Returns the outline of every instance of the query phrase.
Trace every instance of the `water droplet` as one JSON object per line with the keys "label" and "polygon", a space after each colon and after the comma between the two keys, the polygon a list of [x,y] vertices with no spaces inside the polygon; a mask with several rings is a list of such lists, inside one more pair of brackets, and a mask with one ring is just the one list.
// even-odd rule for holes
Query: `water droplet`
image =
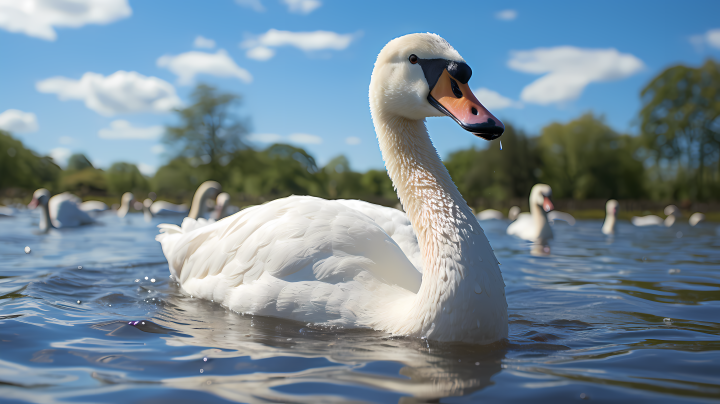
{"label": "water droplet", "polygon": [[207,362],[207,357],[204,357],[203,360],[205,362]]}
{"label": "water droplet", "polygon": [[148,277],[146,275],[145,280],[148,280]]}
{"label": "water droplet", "polygon": [[157,281],[153,278],[151,280],[151,282],[155,283],[153,282]]}
{"label": "water droplet", "polygon": [[81,300],[77,300],[76,304],[77,302],[77,304],[81,304]]}
{"label": "water droplet", "polygon": [[672,319],[670,318],[664,318],[663,321],[664,322],[667,324],[672,324]]}
{"label": "water droplet", "polygon": [[79,271],[80,270],[84,268],[82,266],[78,266]]}
{"label": "water droplet", "polygon": [[24,249],[25,253],[28,254],[31,252],[31,248],[28,246],[27,245]]}
{"label": "water droplet", "polygon": [[667,272],[670,274],[676,274],[681,272],[681,270],[679,269],[671,269]]}
{"label": "water droplet", "polygon": [[205,371],[202,369],[200,369],[200,373],[203,373]]}
{"label": "water droplet", "polygon": [[145,322],[142,322],[142,325],[145,325]]}
{"label": "water droplet", "polygon": [[499,143],[500,147],[500,150],[503,150],[502,142],[500,139]]}
{"label": "water droplet", "polygon": [[112,307],[111,303],[110,305],[109,303],[109,307]]}
{"label": "water droplet", "polygon": [[139,283],[139,279],[135,279],[136,284],[138,281]]}
{"label": "water droplet", "polygon": [[580,396],[580,398],[584,400],[589,399],[589,396],[587,394],[583,393],[581,393]]}
{"label": "water droplet", "polygon": [[475,365],[478,366],[479,366],[480,363],[479,362],[475,362]]}

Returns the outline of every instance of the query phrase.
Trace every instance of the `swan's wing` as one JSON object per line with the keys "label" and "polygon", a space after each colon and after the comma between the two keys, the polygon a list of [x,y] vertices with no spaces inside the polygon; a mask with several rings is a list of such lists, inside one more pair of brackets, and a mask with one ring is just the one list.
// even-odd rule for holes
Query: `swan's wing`
{"label": "swan's wing", "polygon": [[632,217],[631,221],[633,225],[638,227],[653,226],[659,226],[664,224],[664,219],[661,218],[655,215],[648,215],[650,216],[638,217]]}
{"label": "swan's wing", "polygon": [[68,193],[64,193],[51,197],[48,204],[49,213],[55,227],[76,227],[81,225],[93,223],[94,219],[88,215],[88,213],[81,210],[80,209],[77,197]]}
{"label": "swan's wing", "polygon": [[311,321],[327,322],[334,317],[346,320],[362,315],[367,298],[359,298],[358,293],[377,293],[381,296],[391,292],[411,295],[419,289],[421,276],[392,238],[371,218],[341,203],[310,197],[289,197],[247,209],[215,223],[189,231],[176,226],[162,226],[164,232],[158,236],[172,273],[186,291],[196,296],[220,302],[237,311]]}
{"label": "swan's wing", "polygon": [[509,235],[514,235],[520,238],[527,240],[534,240],[537,236],[537,231],[535,228],[535,224],[530,214],[521,213],[516,220],[509,225],[506,232]]}
{"label": "swan's wing", "polygon": [[567,213],[558,211],[552,211],[547,214],[548,221],[553,222],[556,220],[564,221],[570,225],[570,226],[574,226],[576,222],[575,218],[571,215]]}
{"label": "swan's wing", "polygon": [[398,244],[403,252],[421,274],[422,272],[422,259],[419,245],[416,234],[405,212],[396,209],[378,205],[358,200],[337,200],[338,203],[358,211],[372,219],[376,223]]}
{"label": "swan's wing", "polygon": [[183,204],[179,205],[173,204],[166,201],[156,201],[149,207],[150,211],[153,215],[174,214],[188,214],[189,210],[186,205]]}
{"label": "swan's wing", "polygon": [[88,201],[81,203],[79,206],[80,210],[87,212],[100,212],[105,211],[109,209],[107,205],[104,203],[100,201]]}

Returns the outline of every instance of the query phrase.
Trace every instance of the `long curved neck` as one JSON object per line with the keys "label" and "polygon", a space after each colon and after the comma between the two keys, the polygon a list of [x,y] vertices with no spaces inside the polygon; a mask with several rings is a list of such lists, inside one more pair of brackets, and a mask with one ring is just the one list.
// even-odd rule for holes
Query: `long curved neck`
{"label": "long curved neck", "polygon": [[49,212],[49,208],[48,203],[39,204],[41,209],[39,226],[40,230],[44,232],[48,230],[53,227]]}
{"label": "long curved neck", "polygon": [[542,207],[533,202],[534,198],[530,197],[530,209],[533,220],[535,224],[535,227],[538,231],[538,238],[543,232],[545,227],[548,226],[547,212],[542,209]]}

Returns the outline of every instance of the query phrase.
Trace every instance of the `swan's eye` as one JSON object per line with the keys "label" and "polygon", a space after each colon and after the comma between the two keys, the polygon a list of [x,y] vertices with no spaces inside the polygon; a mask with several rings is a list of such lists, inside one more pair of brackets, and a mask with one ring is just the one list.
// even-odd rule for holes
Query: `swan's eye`
{"label": "swan's eye", "polygon": [[411,54],[409,57],[409,61],[413,64],[417,64],[418,62],[418,58],[415,54]]}

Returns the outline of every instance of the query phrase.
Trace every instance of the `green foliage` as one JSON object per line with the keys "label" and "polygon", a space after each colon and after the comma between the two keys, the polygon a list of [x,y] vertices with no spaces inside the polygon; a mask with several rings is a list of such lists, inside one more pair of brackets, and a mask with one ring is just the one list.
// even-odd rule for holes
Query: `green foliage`
{"label": "green foliage", "polygon": [[539,149],[542,162],[540,180],[552,186],[554,197],[580,199],[639,198],[644,195],[643,185],[644,171],[642,163],[633,158],[636,147],[632,138],[618,134],[597,118],[590,114],[586,114],[566,124],[553,123],[544,128],[539,139]]}
{"label": "green foliage", "polygon": [[102,170],[99,170],[92,167],[88,167],[80,170],[66,170],[61,174],[60,187],[61,191],[69,191],[81,195],[96,194],[104,194],[108,191],[108,186],[105,174]]}
{"label": "green foliage", "polygon": [[69,157],[67,165],[66,170],[71,171],[78,171],[83,170],[87,168],[94,168],[91,162],[87,158],[84,154],[77,153],[72,155]]}
{"label": "green foliage", "polygon": [[706,199],[712,195],[716,198],[720,197],[720,125],[720,64],[712,60],[707,60],[703,65],[697,68],[680,65],[669,68],[659,74],[641,92],[643,107],[640,114],[642,136],[647,146],[652,152],[658,169],[657,176],[662,182],[674,181],[671,193],[674,198]]}
{"label": "green foliage", "polygon": [[246,125],[236,117],[234,110],[240,103],[241,99],[238,95],[220,92],[214,87],[200,83],[191,94],[193,104],[184,109],[176,110],[181,123],[179,126],[168,126],[163,141],[178,153],[176,155],[192,158],[196,165],[205,164],[210,172],[211,176],[219,181],[223,182],[228,171],[223,167],[228,164],[235,152],[244,148],[242,137],[247,134]]}
{"label": "green foliage", "polygon": [[133,192],[139,195],[140,194],[149,191],[149,185],[148,181],[141,173],[135,164],[120,162],[116,162],[107,170],[107,178],[108,190],[115,195],[120,195],[128,191]]}
{"label": "green foliage", "polygon": [[33,190],[44,187],[52,190],[56,190],[61,169],[54,163],[50,157],[41,157],[25,147],[21,141],[14,138],[7,132],[0,130],[0,189],[17,188],[29,190]]}

